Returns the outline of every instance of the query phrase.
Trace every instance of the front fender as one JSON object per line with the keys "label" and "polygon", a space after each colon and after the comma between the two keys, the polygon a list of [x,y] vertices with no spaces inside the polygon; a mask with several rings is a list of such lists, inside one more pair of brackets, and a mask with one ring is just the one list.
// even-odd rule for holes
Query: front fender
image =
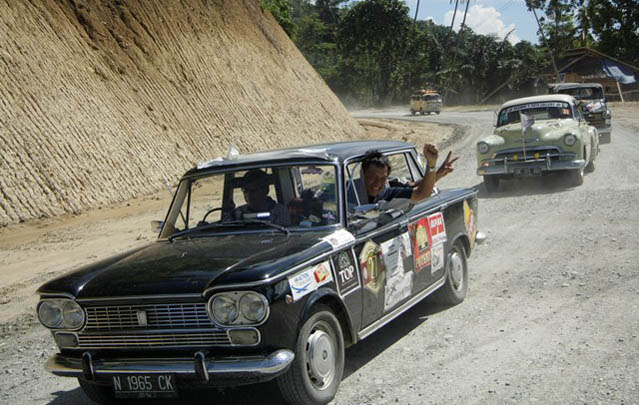
{"label": "front fender", "polygon": [[347,346],[356,342],[355,337],[357,335],[353,328],[353,323],[348,310],[336,291],[332,288],[321,288],[311,294],[300,313],[300,322],[298,322],[298,334],[304,319],[305,320],[310,316],[316,305],[321,304],[329,306],[333,311],[335,315],[340,321],[343,330],[344,338],[347,343]]}

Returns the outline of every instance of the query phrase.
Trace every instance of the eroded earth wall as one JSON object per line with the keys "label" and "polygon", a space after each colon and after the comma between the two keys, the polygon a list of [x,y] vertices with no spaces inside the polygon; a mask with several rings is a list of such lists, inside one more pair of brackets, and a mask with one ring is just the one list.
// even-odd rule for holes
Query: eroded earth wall
{"label": "eroded earth wall", "polygon": [[91,1],[69,0],[0,0],[0,226],[30,219],[79,212],[92,207],[119,202],[164,188],[164,181],[172,183],[193,163],[222,155],[232,143],[242,151],[251,151],[316,142],[348,139],[362,134],[362,130],[269,14],[262,11],[256,0],[113,0]]}

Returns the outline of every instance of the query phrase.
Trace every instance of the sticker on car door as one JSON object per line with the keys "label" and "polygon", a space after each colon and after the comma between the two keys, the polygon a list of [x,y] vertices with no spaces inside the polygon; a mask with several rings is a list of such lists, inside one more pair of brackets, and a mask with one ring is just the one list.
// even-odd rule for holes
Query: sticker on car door
{"label": "sticker on car door", "polygon": [[371,240],[368,240],[364,245],[359,257],[360,266],[362,273],[363,283],[365,287],[377,295],[384,283],[385,272],[384,263],[380,246],[375,243]]}
{"label": "sticker on car door", "polygon": [[409,224],[409,232],[413,246],[414,260],[414,270],[416,274],[431,264],[431,258],[430,247],[431,245],[429,233],[429,227],[427,218],[421,218],[413,223]]}
{"label": "sticker on car door", "polygon": [[384,265],[387,274],[385,287],[384,306],[384,312],[393,307],[402,300],[410,296],[412,291],[413,283],[413,272],[410,268],[406,269],[404,262],[412,259],[409,234],[407,232],[396,237],[381,244],[381,248],[384,261]]}

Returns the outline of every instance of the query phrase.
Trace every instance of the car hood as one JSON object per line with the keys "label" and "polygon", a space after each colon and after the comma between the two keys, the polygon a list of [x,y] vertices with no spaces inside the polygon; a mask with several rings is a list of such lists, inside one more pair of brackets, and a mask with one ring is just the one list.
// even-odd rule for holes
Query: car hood
{"label": "car hood", "polygon": [[288,236],[281,234],[239,234],[162,241],[89,265],[46,283],[37,291],[42,294],[70,294],[77,298],[89,298],[177,294],[199,294],[211,286],[264,280],[331,250],[331,245],[321,239],[333,231],[292,233]]}
{"label": "car hood", "polygon": [[[555,120],[545,120],[534,123],[533,126],[526,131],[525,136],[527,145],[531,143],[543,144],[550,141],[556,141],[560,139],[567,133],[572,132],[576,133],[577,127],[574,120],[568,119],[559,119]],[[522,136],[523,138],[521,124],[517,123],[497,128],[494,134],[504,139],[507,144],[521,144]]]}

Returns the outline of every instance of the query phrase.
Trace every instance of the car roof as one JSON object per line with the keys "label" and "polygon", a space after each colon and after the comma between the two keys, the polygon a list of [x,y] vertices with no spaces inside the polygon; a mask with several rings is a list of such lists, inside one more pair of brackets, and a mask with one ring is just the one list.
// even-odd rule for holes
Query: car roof
{"label": "car roof", "polygon": [[515,99],[507,102],[502,105],[500,109],[506,108],[511,106],[530,103],[545,102],[549,102],[556,101],[563,102],[572,103],[577,100],[573,96],[560,94],[552,94],[548,95],[544,95],[529,97]]}
{"label": "car roof", "polygon": [[595,87],[599,88],[603,88],[603,85],[599,83],[550,83],[552,84],[548,84],[548,87],[553,89],[556,90],[566,89],[579,88],[591,88]]}
{"label": "car roof", "polygon": [[284,163],[288,161],[293,161],[302,163],[309,162],[341,163],[350,158],[362,156],[368,151],[374,149],[384,152],[389,152],[414,147],[414,144],[397,141],[372,140],[368,141],[353,141],[318,144],[278,149],[238,155],[232,158],[220,157],[198,164],[187,172],[185,176],[203,173],[209,171],[215,171],[228,168],[236,168]]}

